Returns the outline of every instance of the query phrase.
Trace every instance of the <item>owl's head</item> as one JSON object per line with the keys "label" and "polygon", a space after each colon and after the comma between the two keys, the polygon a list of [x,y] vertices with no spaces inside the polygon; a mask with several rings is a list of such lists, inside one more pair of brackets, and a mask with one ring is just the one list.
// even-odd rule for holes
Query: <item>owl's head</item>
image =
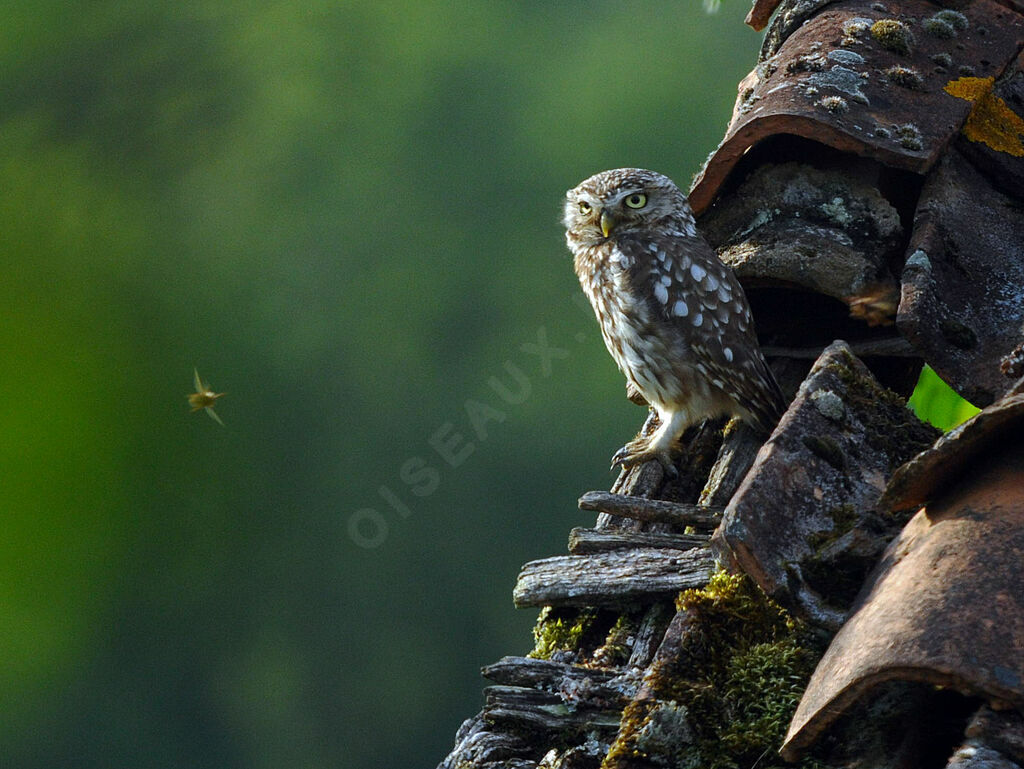
{"label": "owl's head", "polygon": [[595,245],[611,238],[649,227],[653,223],[666,219],[691,216],[685,196],[668,177],[652,171],[633,168],[625,168],[605,171],[588,178],[567,193],[563,220],[571,245]]}

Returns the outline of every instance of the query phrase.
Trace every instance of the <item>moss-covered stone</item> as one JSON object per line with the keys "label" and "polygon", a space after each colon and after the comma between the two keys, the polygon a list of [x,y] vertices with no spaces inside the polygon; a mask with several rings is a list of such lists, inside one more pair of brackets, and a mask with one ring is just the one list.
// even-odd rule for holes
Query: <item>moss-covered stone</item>
{"label": "moss-covered stone", "polygon": [[865,514],[851,505],[839,505],[828,510],[827,514],[833,520],[833,527],[830,531],[809,535],[808,542],[814,552],[800,563],[801,574],[804,581],[830,604],[845,610],[851,606],[866,577],[876,560],[877,552],[864,552],[863,542],[865,538],[861,539],[861,547],[844,545],[841,541],[857,527],[865,525]]}
{"label": "moss-covered stone", "polygon": [[873,23],[870,28],[870,33],[873,39],[886,49],[906,55],[911,52],[915,39],[908,26],[899,20],[893,19],[883,19]]}
{"label": "moss-covered stone", "polygon": [[[757,765],[761,769],[785,766],[776,754],[807,681],[824,647],[809,631],[807,627],[769,599],[745,576],[718,572],[704,589],[683,591],[677,599],[677,608],[686,612],[692,621],[684,636],[678,657],[654,666],[647,680],[656,697],[634,701],[625,711],[619,736],[603,764],[604,768],[639,765],[728,769]],[[815,766],[811,759],[800,766]]]}
{"label": "moss-covered stone", "polygon": [[872,557],[866,557],[852,548],[846,548],[837,553],[828,553],[826,558],[820,552],[805,559],[801,564],[801,574],[806,583],[828,599],[828,605],[845,608],[851,607],[863,585],[866,578],[876,559]]}
{"label": "moss-covered stone", "polygon": [[830,531],[809,535],[808,544],[816,551],[820,550],[833,542],[851,530],[860,520],[860,513],[851,505],[839,505],[828,510],[827,515],[833,520],[833,527]]}
{"label": "moss-covered stone", "polygon": [[827,418],[834,422],[840,423],[844,420],[846,411],[841,397],[831,390],[817,390],[811,396],[811,401],[820,413]]}
{"label": "moss-covered stone", "polygon": [[672,765],[678,766],[675,760],[681,753],[679,747],[693,744],[694,734],[689,719],[689,712],[687,707],[674,701],[659,702],[648,709],[642,722],[638,728],[636,739],[636,749],[639,754],[667,758],[672,756]]}
{"label": "moss-covered stone", "polygon": [[852,354],[846,353],[846,365],[832,364],[835,374],[846,386],[846,403],[863,425],[867,444],[889,457],[893,470],[924,449],[930,447],[941,434],[937,429],[918,420],[907,407],[905,400],[895,393],[881,386],[872,377],[858,374]]}

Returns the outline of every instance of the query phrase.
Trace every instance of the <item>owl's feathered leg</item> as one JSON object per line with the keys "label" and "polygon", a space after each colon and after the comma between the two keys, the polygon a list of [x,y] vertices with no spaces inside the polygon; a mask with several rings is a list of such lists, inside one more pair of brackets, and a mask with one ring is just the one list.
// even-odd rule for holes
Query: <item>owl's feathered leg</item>
{"label": "owl's feathered leg", "polygon": [[618,450],[612,458],[612,468],[619,466],[627,468],[653,460],[659,461],[669,476],[679,475],[672,454],[678,439],[689,425],[691,420],[685,411],[663,412],[659,410],[660,426],[650,437],[639,437],[628,443]]}

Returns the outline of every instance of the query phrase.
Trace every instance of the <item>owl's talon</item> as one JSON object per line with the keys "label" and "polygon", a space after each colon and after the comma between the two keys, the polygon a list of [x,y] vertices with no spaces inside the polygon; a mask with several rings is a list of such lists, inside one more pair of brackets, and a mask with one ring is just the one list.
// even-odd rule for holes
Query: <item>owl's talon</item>
{"label": "owl's talon", "polygon": [[669,450],[665,449],[652,449],[647,442],[638,439],[626,444],[615,453],[612,458],[611,469],[618,467],[626,469],[651,461],[658,461],[662,466],[667,477],[675,478],[679,474]]}

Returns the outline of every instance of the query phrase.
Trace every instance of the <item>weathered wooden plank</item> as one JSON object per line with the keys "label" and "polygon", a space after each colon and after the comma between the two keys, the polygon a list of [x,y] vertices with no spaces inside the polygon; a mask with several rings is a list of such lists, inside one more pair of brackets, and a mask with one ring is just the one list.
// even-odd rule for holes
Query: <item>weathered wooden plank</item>
{"label": "weathered wooden plank", "polygon": [[733,496],[752,465],[764,441],[750,426],[740,421],[732,422],[726,431],[718,454],[700,498],[701,506],[725,506]]}
{"label": "weathered wooden plank", "polygon": [[581,496],[578,504],[580,509],[597,511],[608,514],[648,522],[667,523],[679,526],[693,526],[701,529],[712,530],[720,523],[723,507],[708,507],[601,491],[590,491]]}
{"label": "weathered wooden plank", "polygon": [[669,533],[605,530],[576,527],[570,531],[568,547],[570,553],[578,555],[612,551],[631,548],[644,547],[684,550],[708,545],[710,539],[709,535],[690,535]]}
{"label": "weathered wooden plank", "polygon": [[675,612],[674,605],[670,602],[659,602],[654,604],[648,609],[635,637],[628,666],[631,669],[647,667],[651,662],[658,647]]}
{"label": "weathered wooden plank", "polygon": [[[726,420],[722,417],[705,421],[685,433],[680,442],[680,451],[675,458],[674,466],[677,474],[668,478],[661,464],[654,460],[629,468],[623,469],[610,490],[613,494],[628,495],[643,498],[661,498],[688,499],[703,487],[708,469],[704,461],[705,457],[714,455],[722,439],[722,429]],[[602,510],[597,517],[595,528],[600,529],[611,528],[621,530],[665,531],[671,524],[646,521],[608,512]],[[650,437],[659,426],[657,414],[651,410],[637,437]]]}
{"label": "weathered wooden plank", "polygon": [[555,690],[564,679],[584,680],[588,679],[596,683],[606,683],[622,671],[611,669],[589,668],[547,660],[516,656],[506,656],[496,662],[482,668],[481,672],[484,677],[499,684],[513,686],[528,687]]}
{"label": "weathered wooden plank", "polygon": [[484,689],[485,703],[483,714],[484,719],[493,726],[531,732],[556,732],[563,735],[569,731],[588,731],[595,730],[614,731],[618,729],[621,716],[621,709],[594,709],[567,705],[559,695],[531,688],[511,686],[492,686]]}
{"label": "weathered wooden plank", "polygon": [[600,710],[621,709],[635,696],[639,681],[636,671],[631,669],[627,671],[617,668],[592,668],[524,657],[507,656],[496,662],[483,668],[481,672],[486,678],[504,686],[538,689],[550,693],[557,693],[563,702],[571,703],[575,707],[587,707]]}
{"label": "weathered wooden plank", "polygon": [[536,769],[537,763],[525,757],[537,753],[536,747],[520,735],[499,731],[493,731],[491,725],[484,720],[484,713],[480,714],[464,722],[457,732],[453,750],[439,765],[436,769],[466,769],[466,767],[495,767],[499,766],[503,769]]}
{"label": "weathered wooden plank", "polygon": [[529,562],[522,568],[513,592],[516,607],[539,606],[618,606],[705,585],[713,569],[713,556],[707,548],[680,550],[653,548],[637,548],[596,554],[560,556]]}
{"label": "weathered wooden plank", "polygon": [[657,697],[658,688],[657,681],[660,667],[676,664],[680,657],[684,641],[689,634],[693,632],[698,621],[687,610],[683,609],[677,612],[670,622],[656,650],[651,663],[646,669],[636,698]]}
{"label": "weathered wooden plank", "polygon": [[[612,493],[628,494],[644,497],[656,496],[665,481],[664,470],[659,462],[651,461],[621,470],[611,489]],[[640,522],[603,512],[597,516],[596,528],[632,529],[637,530],[644,524]],[[652,434],[659,424],[656,411],[650,410],[637,436]]]}

